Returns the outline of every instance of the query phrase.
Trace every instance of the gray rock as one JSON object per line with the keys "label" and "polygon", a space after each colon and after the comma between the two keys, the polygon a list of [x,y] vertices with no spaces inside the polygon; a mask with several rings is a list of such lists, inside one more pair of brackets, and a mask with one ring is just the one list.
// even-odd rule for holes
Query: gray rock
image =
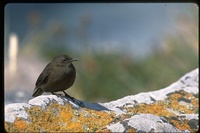
{"label": "gray rock", "polygon": [[5,106],[5,121],[8,122],[14,122],[16,117],[18,117],[23,118],[27,120],[28,119],[28,115],[25,110],[25,108],[29,108],[32,106],[26,103],[13,103],[15,104],[10,104]]}
{"label": "gray rock", "polygon": [[115,124],[112,124],[106,127],[112,132],[124,132],[125,130],[124,126],[122,125],[124,124],[122,124],[119,122]]}
{"label": "gray rock", "polygon": [[165,121],[164,121],[159,117],[155,115],[149,114],[138,114],[140,115],[135,115],[131,117],[128,123],[128,125],[136,129],[137,129],[138,133],[139,131],[142,132],[181,132],[178,129]]}

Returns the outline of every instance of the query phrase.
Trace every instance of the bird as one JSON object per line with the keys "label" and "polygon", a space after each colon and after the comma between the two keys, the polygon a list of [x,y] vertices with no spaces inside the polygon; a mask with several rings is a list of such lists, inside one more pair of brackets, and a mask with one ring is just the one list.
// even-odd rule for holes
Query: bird
{"label": "bird", "polygon": [[49,92],[55,95],[57,95],[53,92],[57,92],[60,91],[64,92],[65,96],[71,98],[74,102],[74,98],[67,94],[64,90],[66,90],[70,88],[74,83],[76,76],[76,70],[72,62],[77,61],[78,61],[78,59],[69,57],[68,55],[60,55],[56,57],[46,66],[37,79],[37,80],[35,84],[35,88],[33,92],[32,97],[36,97],[43,94],[45,92]]}

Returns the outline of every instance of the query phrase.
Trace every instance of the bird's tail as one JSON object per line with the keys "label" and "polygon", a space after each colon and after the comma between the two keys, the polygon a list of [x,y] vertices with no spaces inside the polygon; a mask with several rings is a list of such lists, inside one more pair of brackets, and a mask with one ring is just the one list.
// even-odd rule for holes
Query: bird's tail
{"label": "bird's tail", "polygon": [[36,97],[43,94],[45,92],[43,90],[39,88],[35,88],[33,92],[32,97]]}

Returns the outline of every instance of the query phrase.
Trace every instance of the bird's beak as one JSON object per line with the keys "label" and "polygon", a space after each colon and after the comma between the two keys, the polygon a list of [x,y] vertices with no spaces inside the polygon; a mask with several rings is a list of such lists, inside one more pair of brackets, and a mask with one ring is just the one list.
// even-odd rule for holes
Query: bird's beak
{"label": "bird's beak", "polygon": [[75,59],[71,59],[70,62],[77,61],[79,61],[79,59],[73,58]]}

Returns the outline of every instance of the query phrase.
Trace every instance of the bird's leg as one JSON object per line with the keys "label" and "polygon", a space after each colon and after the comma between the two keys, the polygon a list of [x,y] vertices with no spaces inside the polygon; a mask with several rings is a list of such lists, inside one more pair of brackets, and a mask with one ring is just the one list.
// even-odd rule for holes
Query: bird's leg
{"label": "bird's leg", "polygon": [[75,98],[70,96],[71,95],[69,95],[64,91],[63,91],[66,97],[68,97],[74,102],[75,102]]}
{"label": "bird's leg", "polygon": [[74,99],[76,98],[69,96],[71,95],[69,95],[64,91],[63,91],[66,97],[68,97],[74,102],[80,106],[84,107],[83,103],[81,101],[77,100]]}

